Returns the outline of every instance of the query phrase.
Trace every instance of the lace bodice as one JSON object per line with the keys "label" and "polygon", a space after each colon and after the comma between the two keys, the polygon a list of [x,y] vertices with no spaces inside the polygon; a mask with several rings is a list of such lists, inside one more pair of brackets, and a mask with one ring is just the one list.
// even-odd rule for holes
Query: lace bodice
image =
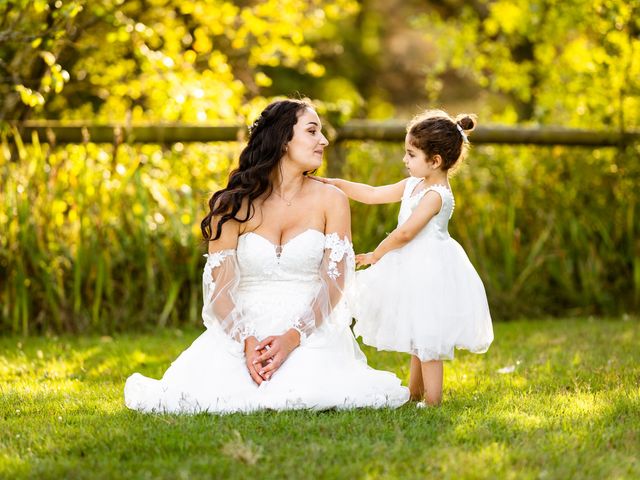
{"label": "lace bodice", "polygon": [[238,262],[240,269],[240,289],[248,289],[262,286],[266,284],[277,284],[281,282],[293,282],[312,285],[318,281],[320,264],[323,256],[325,241],[325,235],[320,231],[309,229],[294,237],[282,246],[277,246],[264,237],[254,232],[249,232],[240,236],[238,243]]}
{"label": "lace bodice", "polygon": [[402,199],[398,220],[398,226],[407,221],[421,200],[428,191],[435,191],[442,197],[442,205],[440,210],[428,223],[417,236],[430,235],[445,238],[449,238],[448,227],[448,223],[453,213],[455,206],[455,199],[450,189],[444,185],[439,184],[430,186],[416,193],[412,193],[421,180],[420,178],[410,177],[406,184]]}

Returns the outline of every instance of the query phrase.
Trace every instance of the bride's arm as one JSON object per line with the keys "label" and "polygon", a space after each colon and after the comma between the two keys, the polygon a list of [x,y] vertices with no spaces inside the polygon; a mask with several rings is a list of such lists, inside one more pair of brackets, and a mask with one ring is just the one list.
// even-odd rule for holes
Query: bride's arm
{"label": "bride's arm", "polygon": [[[239,232],[239,223],[233,219],[224,223],[220,237],[215,240],[209,240],[208,247],[207,261],[203,278],[205,290],[209,290],[209,295],[205,296],[205,306],[209,301],[211,306],[210,312],[229,335],[231,325],[224,323],[229,321],[235,309],[235,305],[231,297],[230,291],[237,281],[238,271],[236,257],[236,251]],[[215,233],[220,217],[213,217],[211,223],[211,231]],[[205,317],[205,325],[210,326],[212,322],[208,323]]]}
{"label": "bride's arm", "polygon": [[347,197],[343,194],[336,192],[332,196],[332,200],[328,205],[325,215],[326,220],[325,231],[326,238],[324,255],[320,270],[320,274],[323,288],[326,289],[327,298],[322,298],[322,294],[316,296],[313,306],[315,321],[315,326],[319,326],[325,316],[327,316],[340,300],[348,279],[353,269],[353,250],[351,242],[351,217],[349,203]]}
{"label": "bride's arm", "polygon": [[354,272],[354,255],[351,240],[351,219],[349,203],[344,193],[331,189],[326,202],[325,219],[325,249],[319,272],[321,282],[320,287],[306,315],[299,320],[295,326],[303,338],[308,336],[328,318],[341,299],[348,280]]}
{"label": "bride's arm", "polygon": [[[258,342],[251,329],[244,320],[240,309],[234,300],[233,293],[239,282],[239,269],[236,256],[236,251],[239,235],[239,223],[233,219],[224,223],[222,228],[221,235],[218,239],[209,241],[207,260],[203,276],[203,287],[204,303],[202,313],[204,323],[209,328],[218,326],[244,349],[247,367],[251,376],[256,383],[260,384],[263,380],[260,376],[254,362],[259,353],[255,348]],[[216,231],[219,217],[213,217],[212,222],[212,232]]]}

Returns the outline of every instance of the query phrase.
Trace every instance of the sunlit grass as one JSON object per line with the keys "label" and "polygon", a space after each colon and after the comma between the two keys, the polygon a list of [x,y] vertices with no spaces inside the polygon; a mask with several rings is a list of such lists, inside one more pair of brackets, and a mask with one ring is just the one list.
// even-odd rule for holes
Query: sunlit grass
{"label": "sunlit grass", "polygon": [[[125,378],[135,370],[159,378],[172,360],[194,340],[201,330],[164,329],[153,335],[120,335],[112,337],[71,337],[5,338],[0,341],[0,420],[0,477],[23,478],[319,478],[639,478],[640,466],[637,455],[640,445],[640,354],[638,350],[638,318],[614,320],[522,321],[495,325],[496,341],[486,356],[458,353],[455,361],[446,364],[444,402],[440,409],[417,409],[412,403],[397,410],[359,410],[344,412],[265,412],[249,415],[212,416],[144,415],[125,409],[121,395]],[[365,348],[371,366],[394,371],[407,383],[409,359],[404,355]],[[513,373],[497,373],[506,367],[512,367]]]}

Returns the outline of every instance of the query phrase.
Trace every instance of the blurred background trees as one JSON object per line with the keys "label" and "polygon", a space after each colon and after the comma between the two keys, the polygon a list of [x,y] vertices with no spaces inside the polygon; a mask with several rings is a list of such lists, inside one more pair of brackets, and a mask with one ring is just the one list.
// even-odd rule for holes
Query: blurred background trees
{"label": "blurred background trees", "polygon": [[[452,112],[477,112],[481,123],[544,124],[622,131],[637,129],[640,122],[640,2],[615,0],[523,1],[311,0],[253,1],[191,0],[7,0],[0,2],[0,185],[0,330],[19,332],[109,330],[198,322],[201,251],[197,227],[208,195],[223,184],[242,144],[172,145],[24,145],[9,121],[36,119],[81,120],[90,123],[175,122],[248,124],[274,95],[312,97],[326,123],[336,125],[353,118],[409,118],[423,108],[442,107]],[[637,313],[640,300],[640,224],[638,219],[638,145],[601,149],[480,146],[453,179],[459,205],[451,227],[485,280],[496,320],[527,316]],[[345,175],[357,180],[383,184],[402,178],[402,146],[353,141],[345,146]],[[354,204],[354,242],[358,251],[369,249],[393,228],[397,207],[367,207]]]}
{"label": "blurred background trees", "polygon": [[637,123],[639,113],[640,69],[639,63],[640,7],[639,2],[573,0],[566,2],[543,0],[445,2],[358,0],[311,1],[307,0],[260,1],[94,0],[5,0],[1,5],[0,60],[3,120],[39,117],[69,119],[94,118],[99,121],[183,121],[240,120],[262,106],[264,97],[299,93],[326,102],[328,109],[347,117],[385,118],[412,115],[419,106],[438,104],[466,107],[503,122],[532,122],[582,126],[604,125],[619,128]]}

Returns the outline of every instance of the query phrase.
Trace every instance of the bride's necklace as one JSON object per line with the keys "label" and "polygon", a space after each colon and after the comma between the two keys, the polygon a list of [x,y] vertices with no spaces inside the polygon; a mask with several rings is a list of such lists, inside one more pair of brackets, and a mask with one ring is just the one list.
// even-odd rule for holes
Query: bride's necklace
{"label": "bride's necklace", "polygon": [[292,205],[292,201],[295,197],[302,189],[302,184],[301,187],[291,196],[289,200],[288,200],[280,193],[276,191],[275,193],[285,202],[287,206],[291,206]]}

